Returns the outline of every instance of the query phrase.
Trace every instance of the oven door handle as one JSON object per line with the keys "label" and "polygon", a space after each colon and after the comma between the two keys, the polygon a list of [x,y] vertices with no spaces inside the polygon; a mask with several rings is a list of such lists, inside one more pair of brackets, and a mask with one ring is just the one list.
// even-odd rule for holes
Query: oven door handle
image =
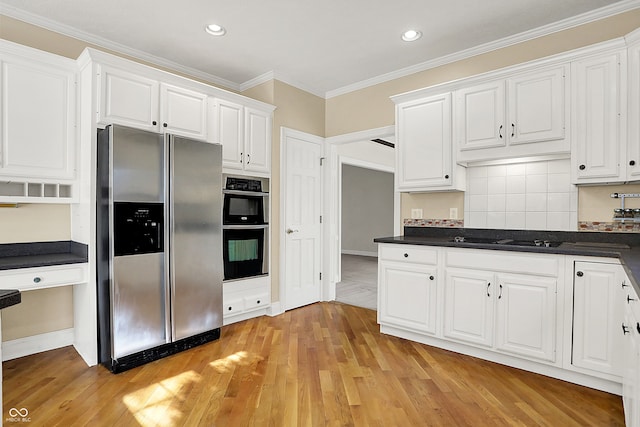
{"label": "oven door handle", "polygon": [[239,224],[235,225],[223,225],[223,229],[230,230],[262,229],[266,229],[270,226],[267,224],[246,224],[244,225]]}

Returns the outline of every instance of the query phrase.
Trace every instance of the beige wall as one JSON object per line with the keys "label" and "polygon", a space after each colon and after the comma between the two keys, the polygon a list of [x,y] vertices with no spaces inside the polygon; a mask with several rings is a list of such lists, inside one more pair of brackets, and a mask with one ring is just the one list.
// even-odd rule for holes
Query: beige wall
{"label": "beige wall", "polygon": [[272,301],[279,301],[279,281],[280,275],[278,257],[280,249],[280,243],[278,230],[280,229],[280,149],[281,145],[280,136],[281,128],[285,127],[323,137],[325,121],[325,103],[324,99],[308,93],[282,82],[275,80],[246,91],[241,94],[276,105],[273,122],[272,149],[271,199],[272,211],[270,219],[271,239],[271,254],[272,258],[271,267]]}
{"label": "beige wall", "polygon": [[[52,289],[31,291],[23,293],[21,304],[1,311],[2,321],[2,340],[6,341],[24,337],[73,327],[72,287],[61,287]],[[20,204],[18,208],[0,208],[0,243],[14,243],[63,240],[70,240],[70,206],[53,204]],[[10,287],[10,283],[0,287]]]}
{"label": "beige wall", "polygon": [[[579,186],[578,199],[578,221],[592,221],[611,222],[613,215],[613,209],[620,208],[621,200],[609,197],[613,193],[640,193],[640,184],[629,184],[625,185],[587,186]],[[630,208],[640,208],[640,199],[625,199],[625,207]]]}

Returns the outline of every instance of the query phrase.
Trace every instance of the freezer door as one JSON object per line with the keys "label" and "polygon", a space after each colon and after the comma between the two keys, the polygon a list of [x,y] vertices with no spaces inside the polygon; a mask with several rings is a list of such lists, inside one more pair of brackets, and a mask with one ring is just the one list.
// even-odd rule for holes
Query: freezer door
{"label": "freezer door", "polygon": [[165,256],[163,252],[149,254],[113,257],[113,274],[112,303],[113,315],[112,358],[116,359],[169,342],[165,326],[166,322],[165,309],[165,261]]}
{"label": "freezer door", "polygon": [[111,140],[112,164],[112,201],[153,202],[163,202],[165,195],[165,147],[162,135],[121,126],[112,125],[110,134]]}
{"label": "freezer door", "polygon": [[222,146],[168,135],[170,157],[170,237],[170,265],[172,308],[172,324],[174,340],[180,339],[211,330],[222,326],[222,286],[223,274],[222,251],[222,163]]}

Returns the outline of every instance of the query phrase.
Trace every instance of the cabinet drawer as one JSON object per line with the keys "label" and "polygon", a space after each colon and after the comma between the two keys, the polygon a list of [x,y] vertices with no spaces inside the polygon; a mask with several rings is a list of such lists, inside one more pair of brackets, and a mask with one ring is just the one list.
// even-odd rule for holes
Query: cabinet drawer
{"label": "cabinet drawer", "polygon": [[86,282],[85,266],[66,266],[64,267],[43,267],[26,269],[14,270],[0,275],[0,288],[13,289],[17,289],[21,291],[25,291],[44,288],[77,284]]}
{"label": "cabinet drawer", "polygon": [[245,310],[244,302],[242,298],[238,298],[236,299],[232,299],[224,302],[224,309],[223,316],[227,316],[236,314]]}
{"label": "cabinet drawer", "polygon": [[409,245],[381,245],[379,249],[379,257],[384,260],[401,261],[426,264],[437,264],[437,259],[438,251],[436,248],[424,247]]}
{"label": "cabinet drawer", "polygon": [[269,305],[269,297],[267,293],[253,296],[245,297],[244,302],[245,310],[250,310],[262,308]]}

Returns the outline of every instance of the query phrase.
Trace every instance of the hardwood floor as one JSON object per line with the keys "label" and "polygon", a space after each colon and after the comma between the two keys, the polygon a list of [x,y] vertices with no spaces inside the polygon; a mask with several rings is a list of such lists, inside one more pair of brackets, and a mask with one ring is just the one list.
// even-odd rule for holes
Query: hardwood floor
{"label": "hardwood floor", "polygon": [[342,270],[341,275],[341,282],[336,284],[336,301],[348,304],[371,309],[377,310],[377,257],[361,256],[356,255],[342,254],[341,257]]}
{"label": "hardwood floor", "polygon": [[499,426],[503,425],[584,426],[622,426],[624,422],[620,397],[413,342],[380,334],[375,311],[334,302],[313,304],[273,317],[260,317],[224,327],[219,340],[117,375],[112,374],[102,367],[87,367],[72,347],[65,348],[4,362],[4,426],[28,424],[7,422],[10,408],[27,408],[32,426],[401,426]]}

